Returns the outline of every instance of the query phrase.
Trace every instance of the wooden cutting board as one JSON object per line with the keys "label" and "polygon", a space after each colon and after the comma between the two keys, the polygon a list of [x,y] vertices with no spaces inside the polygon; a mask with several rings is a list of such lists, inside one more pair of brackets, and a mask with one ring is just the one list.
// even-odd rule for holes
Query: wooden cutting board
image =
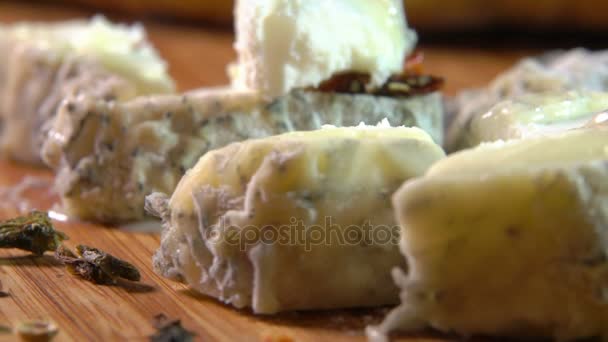
{"label": "wooden cutting board", "polygon": [[[297,313],[268,317],[257,317],[246,311],[238,311],[190,291],[185,286],[159,277],[151,270],[151,257],[159,243],[158,234],[135,232],[124,227],[108,227],[80,222],[57,222],[56,226],[71,237],[67,245],[85,244],[92,245],[132,262],[142,271],[142,282],[154,288],[147,292],[128,290],[119,287],[97,286],[68,274],[51,256],[35,258],[16,250],[0,250],[0,281],[4,290],[10,293],[9,297],[0,299],[0,324],[13,326],[19,321],[36,318],[51,319],[58,324],[60,331],[56,341],[133,341],[144,340],[155,331],[151,322],[155,315],[163,313],[169,317],[181,319],[185,327],[195,332],[200,340],[253,341],[364,341],[363,329],[366,325],[379,322],[388,309]],[[231,47],[233,34],[202,27],[152,22],[146,22],[150,37],[169,64],[181,90],[227,83],[224,66],[235,57]],[[490,51],[477,48],[448,48],[422,45],[420,49],[426,53],[426,69],[447,79],[446,93],[451,94],[462,88],[483,85],[498,72],[529,51]],[[45,210],[53,207],[58,199],[52,192],[52,175],[50,171],[2,161],[0,165],[0,220],[18,215],[20,211],[36,208]],[[92,15],[82,10],[37,6],[15,1],[0,3],[0,23],[9,23],[21,20],[61,20]],[[446,336],[425,335],[400,337],[408,341],[446,340]],[[13,340],[13,336],[0,334],[0,341]],[[14,188],[24,180],[28,187]],[[15,197],[21,197],[27,203],[17,203]]]}

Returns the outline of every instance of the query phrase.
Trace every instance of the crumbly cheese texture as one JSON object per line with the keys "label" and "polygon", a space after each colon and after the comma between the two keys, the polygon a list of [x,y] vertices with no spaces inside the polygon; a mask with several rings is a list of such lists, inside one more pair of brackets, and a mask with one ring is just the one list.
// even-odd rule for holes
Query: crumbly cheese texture
{"label": "crumbly cheese texture", "polygon": [[17,44],[22,44],[54,54],[56,58],[64,58],[70,56],[94,59],[109,71],[132,81],[140,93],[164,93],[172,91],[174,87],[173,80],[168,76],[167,65],[159,56],[155,48],[148,41],[143,25],[137,24],[130,26],[119,24],[114,24],[101,16],[95,16],[89,21],[81,21],[77,20],[57,23],[34,23],[26,22],[0,28],[0,38],[10,40]]}
{"label": "crumbly cheese texture", "polygon": [[55,24],[25,23],[0,28],[0,117],[2,121],[2,132],[0,138],[0,147],[3,153],[13,159],[31,163],[41,163],[40,149],[48,128],[64,98],[85,95],[108,100],[123,101],[142,94],[173,92],[173,82],[167,74],[166,66],[146,40],[144,30],[139,26],[128,27],[111,24],[101,17],[96,17],[89,22],[81,21],[64,22]]}
{"label": "crumbly cheese texture", "polygon": [[235,142],[298,130],[303,131],[317,129],[328,123],[337,126],[352,126],[360,123],[375,124],[384,119],[394,126],[419,126],[440,141],[442,128],[442,103],[439,93],[405,99],[396,99],[363,95],[330,94],[304,91],[296,91],[269,102],[262,99],[259,93],[220,88],[197,91],[183,95],[146,96],[123,102],[109,102],[95,97],[77,96],[65,100],[43,146],[42,155],[46,163],[57,171],[56,185],[64,207],[68,214],[82,219],[107,222],[118,222],[144,218],[143,204],[145,195],[155,192],[172,193],[180,178],[207,151]]}
{"label": "crumbly cheese texture", "polygon": [[[422,130],[415,128],[329,128],[308,132],[296,132],[233,144],[207,153],[198,162],[181,180],[170,200],[159,194],[148,196],[147,208],[164,220],[160,250],[154,255],[154,269],[162,275],[180,280],[196,290],[239,308],[251,307],[255,313],[270,314],[282,311],[376,306],[397,303],[399,294],[391,280],[390,272],[393,267],[406,265],[398,250],[398,231],[391,207],[390,197],[403,181],[422,174],[433,163],[444,156],[442,149]],[[383,230],[385,239],[377,238],[374,229]]]}
{"label": "crumbly cheese texture", "polygon": [[519,139],[559,133],[566,130],[580,128],[595,122],[594,117],[600,112],[608,109],[608,93],[584,91],[570,91],[566,92],[532,93],[500,102],[487,112],[472,117],[466,129],[463,133],[460,147],[474,147],[481,143],[499,140]]}
{"label": "crumbly cheese texture", "polygon": [[583,49],[575,49],[567,51],[552,52],[542,56],[524,59],[511,68],[497,76],[486,88],[464,91],[448,102],[449,114],[446,146],[449,151],[454,151],[473,146],[468,143],[469,127],[471,121],[485,114],[496,104],[506,100],[512,100],[528,94],[563,93],[569,91],[593,91],[597,92],[608,91],[608,51],[601,51],[593,52]]}
{"label": "crumbly cheese texture", "polygon": [[407,258],[408,272],[395,272],[395,278],[402,290],[402,303],[379,328],[368,329],[372,339],[383,340],[383,333],[392,330],[417,330],[427,326],[468,336],[475,334],[521,337],[539,337],[569,340],[594,336],[608,337],[608,264],[606,260],[608,247],[608,127],[596,127],[568,132],[560,135],[489,144],[455,154],[435,164],[423,177],[407,183],[394,194],[393,201],[397,218],[401,226],[401,250]]}
{"label": "crumbly cheese texture", "polygon": [[416,33],[408,28],[401,0],[326,0],[318,1],[296,0],[238,0],[236,6],[236,41],[235,46],[238,56],[237,64],[232,65],[230,75],[235,87],[260,91],[267,98],[283,95],[295,88],[313,87],[337,73],[347,71],[365,72],[371,74],[373,84],[379,85],[393,73],[401,73],[406,55],[410,53],[416,42]]}

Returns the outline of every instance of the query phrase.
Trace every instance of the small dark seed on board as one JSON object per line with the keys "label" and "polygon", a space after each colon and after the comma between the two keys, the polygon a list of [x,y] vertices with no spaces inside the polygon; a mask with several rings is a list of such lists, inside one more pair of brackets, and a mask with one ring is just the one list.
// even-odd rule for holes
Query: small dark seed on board
{"label": "small dark seed on board", "polygon": [[183,328],[180,320],[175,320],[169,319],[165,314],[160,314],[156,316],[155,315],[153,324],[157,330],[157,331],[154,335],[150,336],[149,340],[155,342],[165,342],[172,341],[187,342],[192,341],[195,335],[194,333]]}

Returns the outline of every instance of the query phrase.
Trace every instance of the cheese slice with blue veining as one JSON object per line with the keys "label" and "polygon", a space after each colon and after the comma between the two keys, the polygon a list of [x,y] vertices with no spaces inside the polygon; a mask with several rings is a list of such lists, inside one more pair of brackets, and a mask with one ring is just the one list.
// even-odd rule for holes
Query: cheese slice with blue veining
{"label": "cheese slice with blue veining", "polygon": [[255,313],[268,314],[283,311],[377,306],[397,303],[398,292],[389,275],[393,266],[405,267],[405,261],[400,254],[398,246],[398,232],[390,200],[391,195],[403,181],[423,174],[429,166],[444,156],[442,149],[434,143],[428,134],[417,128],[373,127],[361,126],[348,128],[330,127],[308,132],[295,132],[237,143],[207,153],[185,175],[170,198],[158,193],[147,197],[148,210],[162,218],[164,229],[160,248],[154,256],[154,268],[160,274],[183,282],[198,291],[240,308],[251,307]]}
{"label": "cheese slice with blue veining", "polygon": [[552,135],[514,141],[490,143],[454,154],[431,167],[425,176],[406,183],[394,194],[393,201],[397,219],[401,226],[401,249],[407,260],[408,270],[393,274],[401,289],[402,304],[378,327],[367,329],[372,340],[384,340],[387,332],[393,330],[413,331],[429,327],[466,336],[474,335],[548,338],[570,340],[595,336],[608,337],[608,130],[605,125]]}

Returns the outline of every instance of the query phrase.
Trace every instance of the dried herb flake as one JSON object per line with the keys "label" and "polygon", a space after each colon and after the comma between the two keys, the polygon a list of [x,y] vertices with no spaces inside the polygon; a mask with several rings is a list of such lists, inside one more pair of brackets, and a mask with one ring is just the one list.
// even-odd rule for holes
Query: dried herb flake
{"label": "dried herb flake", "polygon": [[370,83],[371,77],[368,73],[348,72],[335,74],[329,79],[323,82],[317,87],[311,90],[327,93],[360,94],[364,94],[397,98],[398,97],[407,97],[432,93],[441,89],[444,83],[443,79],[438,77],[423,74],[415,70],[407,70],[402,73],[393,75],[383,84],[378,87],[373,87]]}
{"label": "dried herb flake", "polygon": [[65,264],[70,272],[96,284],[109,285],[116,285],[119,279],[123,279],[131,281],[139,281],[141,277],[140,273],[134,265],[113,256],[99,249],[82,245],[78,245],[75,253],[63,246],[57,249],[55,256],[60,261]]}
{"label": "dried herb flake", "polygon": [[24,216],[8,220],[0,223],[0,248],[14,248],[29,251],[38,256],[42,255],[47,251],[54,251],[60,246],[62,241],[68,239],[67,235],[54,229],[52,222],[47,213],[40,211],[34,211]]}

